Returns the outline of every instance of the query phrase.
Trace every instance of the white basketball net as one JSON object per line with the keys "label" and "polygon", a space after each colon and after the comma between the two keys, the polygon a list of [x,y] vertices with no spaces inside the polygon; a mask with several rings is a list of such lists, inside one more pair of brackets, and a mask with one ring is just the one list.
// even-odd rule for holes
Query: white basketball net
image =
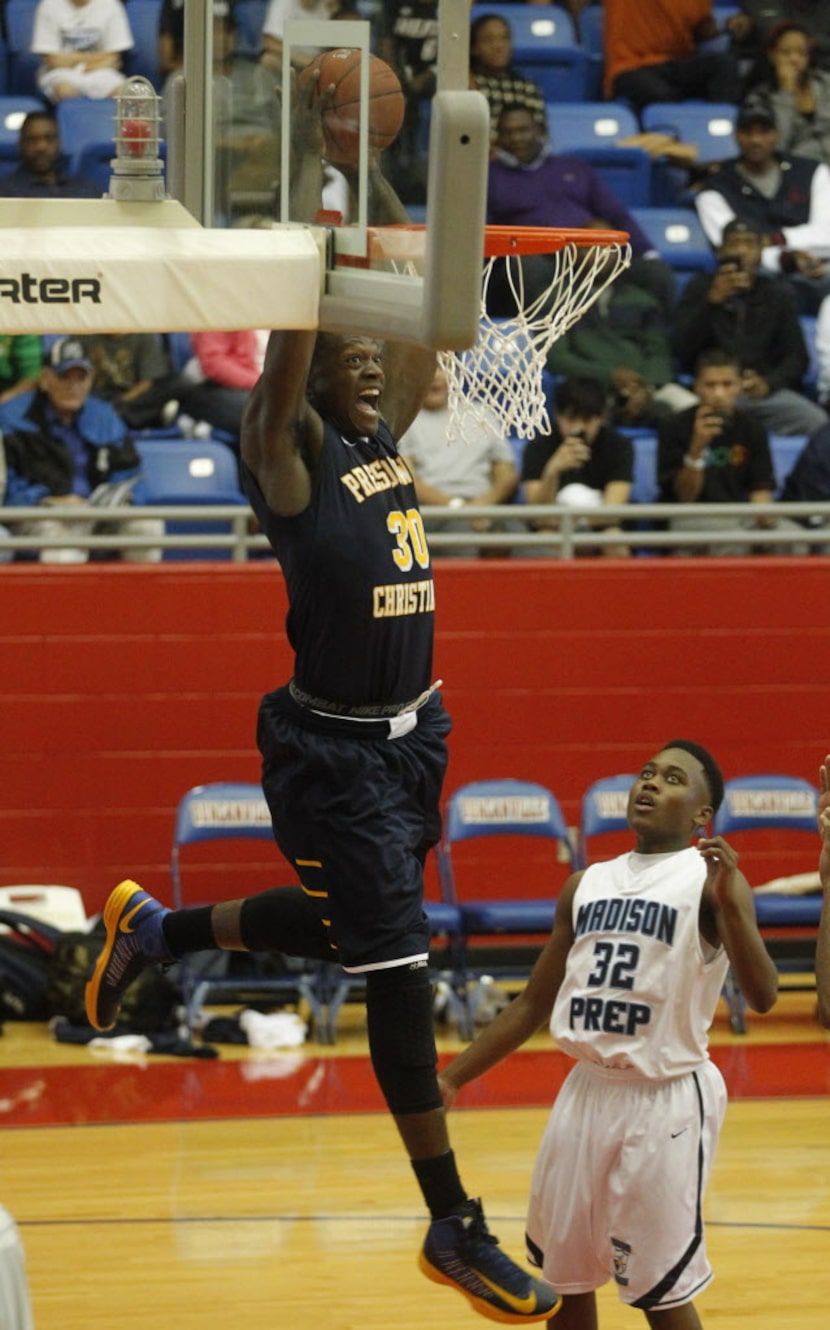
{"label": "white basketball net", "polygon": [[[519,255],[485,260],[480,331],[475,346],[461,353],[439,351],[439,359],[449,381],[450,439],[465,439],[466,432],[492,425],[494,415],[505,435],[525,439],[550,431],[550,421],[543,384],[543,375],[550,346],[576,322],[632,260],[629,244],[591,244],[581,245],[569,244],[550,254],[552,273],[548,288],[526,306],[522,267]],[[506,278],[518,312],[507,319],[492,318],[487,312],[488,291],[495,263],[504,262]]]}

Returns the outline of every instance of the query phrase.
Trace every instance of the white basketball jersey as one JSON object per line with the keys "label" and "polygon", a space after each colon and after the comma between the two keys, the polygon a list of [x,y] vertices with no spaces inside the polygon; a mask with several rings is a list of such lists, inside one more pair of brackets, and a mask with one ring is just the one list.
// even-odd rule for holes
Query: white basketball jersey
{"label": "white basketball jersey", "polygon": [[550,1031],[560,1048],[575,1058],[614,1068],[634,1070],[647,1078],[675,1077],[688,1072],[708,1058],[708,1032],[729,965],[724,948],[719,948],[707,959],[699,930],[699,909],[707,865],[697,850],[693,847],[672,854],[644,855],[633,852],[587,868],[573,898],[574,941],[551,1018]]}

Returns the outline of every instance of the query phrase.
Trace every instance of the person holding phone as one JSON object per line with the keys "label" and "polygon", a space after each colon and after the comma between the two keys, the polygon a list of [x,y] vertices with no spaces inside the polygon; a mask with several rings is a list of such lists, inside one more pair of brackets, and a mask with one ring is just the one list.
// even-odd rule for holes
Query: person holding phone
{"label": "person holding phone", "polygon": [[[714,347],[701,355],[696,366],[694,389],[700,403],[663,421],[658,430],[658,478],[661,502],[687,505],[723,503],[770,504],[774,499],[776,487],[768,437],[760,422],[738,406],[742,385],[739,363],[731,353]],[[714,535],[728,531],[788,526],[798,532],[797,523],[768,515],[714,516],[685,512],[668,523],[671,530],[685,532],[711,531]],[[750,542],[714,540],[711,544],[674,548],[673,554],[747,555],[753,551]],[[808,547],[796,542],[791,546],[774,546],[773,553],[805,553]]]}

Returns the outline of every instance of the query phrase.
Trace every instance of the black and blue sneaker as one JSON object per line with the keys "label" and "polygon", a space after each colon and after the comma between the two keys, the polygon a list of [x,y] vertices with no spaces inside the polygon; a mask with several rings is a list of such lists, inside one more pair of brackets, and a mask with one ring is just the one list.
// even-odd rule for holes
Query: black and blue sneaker
{"label": "black and blue sneaker", "polygon": [[148,966],[154,963],[170,964],[174,959],[165,942],[162,929],[163,919],[170,911],[132,881],[126,880],[111,892],[104,909],[103,918],[106,929],[106,942],[87,982],[85,990],[85,1006],[89,1022],[95,1029],[108,1030],[116,1024],[123,994],[133,980]]}
{"label": "black and blue sneaker", "polygon": [[431,1222],[419,1259],[420,1270],[431,1280],[454,1287],[468,1299],[476,1311],[489,1319],[503,1323],[518,1324],[542,1321],[554,1316],[561,1306],[561,1299],[551,1286],[520,1267],[500,1249],[497,1238],[488,1231],[480,1201],[469,1199],[449,1217]]}

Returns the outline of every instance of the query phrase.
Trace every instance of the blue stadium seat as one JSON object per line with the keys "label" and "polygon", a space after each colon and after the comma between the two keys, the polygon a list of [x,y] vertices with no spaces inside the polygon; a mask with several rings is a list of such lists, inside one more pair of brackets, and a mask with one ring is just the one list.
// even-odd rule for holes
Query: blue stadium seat
{"label": "blue stadium seat", "polygon": [[581,46],[588,57],[589,63],[588,85],[590,98],[601,99],[603,89],[604,67],[604,7],[599,4],[589,4],[579,14],[579,37]]}
{"label": "blue stadium seat", "polygon": [[497,15],[507,22],[511,31],[514,64],[522,64],[527,58],[537,62],[543,53],[551,47],[576,47],[577,43],[573,20],[568,11],[556,4],[506,3],[477,3],[470,8],[470,22],[485,15]]}
{"label": "blue stadium seat", "polygon": [[679,207],[663,207],[633,208],[631,213],[657,249],[661,258],[671,266],[681,285],[693,273],[701,271],[715,271],[715,257],[695,210]]}
{"label": "blue stadium seat", "polygon": [[235,49],[239,55],[254,56],[258,55],[262,47],[262,30],[268,6],[268,0],[237,0],[234,10],[236,29]]}
{"label": "blue stadium seat", "polygon": [[0,169],[6,170],[11,165],[16,165],[19,159],[18,146],[20,129],[26,115],[31,112],[44,110],[42,100],[33,97],[6,95],[0,97]]}
{"label": "blue stadium seat", "polygon": [[578,47],[547,47],[544,52],[533,58],[526,56],[515,62],[517,68],[525,75],[539,85],[547,102],[570,102],[587,100],[591,91],[591,63],[587,54]]}
{"label": "blue stadium seat", "polygon": [[231,448],[214,440],[156,440],[139,440],[138,445],[143,470],[142,493],[144,502],[163,503],[193,498],[201,502],[234,502],[242,497],[239,485],[237,462]]}
{"label": "blue stadium seat", "polygon": [[471,21],[480,17],[497,15],[507,23],[511,32],[513,53],[512,62],[520,71],[540,85],[547,101],[582,101],[587,98],[590,85],[591,60],[577,41],[573,20],[567,10],[555,4],[494,4],[478,3],[471,8]]}
{"label": "blue stadium seat", "polygon": [[134,40],[133,50],[125,54],[124,63],[125,72],[131,75],[141,75],[149,79],[157,91],[161,90],[161,73],[159,59],[159,20],[161,8],[161,0],[126,0],[126,9]]}
{"label": "blue stadium seat", "polygon": [[770,433],[768,436],[771,458],[775,475],[776,489],[776,496],[780,497],[784,484],[798,457],[807,442],[808,435],[785,436]]}
{"label": "blue stadium seat", "polygon": [[634,464],[631,503],[658,503],[659,493],[657,474],[657,436],[656,431],[639,432],[631,439],[634,451]]}
{"label": "blue stadium seat", "polygon": [[636,147],[617,147],[617,140],[639,133],[639,125],[633,110],[619,102],[579,102],[575,103],[546,103],[546,111],[549,129],[555,152],[583,157],[590,162],[606,184],[626,207],[646,207],[651,203],[651,159],[645,151]]}
{"label": "blue stadium seat", "polygon": [[173,371],[177,373],[181,371],[194,356],[190,332],[166,332],[165,341]]}
{"label": "blue stadium seat", "polygon": [[37,6],[37,0],[7,0],[5,11],[6,37],[8,52],[8,65],[7,92],[14,94],[39,96],[36,78],[40,58],[30,53],[35,10]]}
{"label": "blue stadium seat", "polygon": [[673,135],[679,142],[698,145],[700,162],[715,162],[737,156],[737,147],[733,132],[738,108],[730,103],[712,103],[701,101],[684,101],[673,103],[654,103],[644,108],[642,115],[643,131],[663,132]]}
{"label": "blue stadium seat", "polygon": [[[227,445],[216,440],[192,440],[138,437],[136,443],[142,464],[142,478],[135,492],[136,502],[149,505],[248,505],[239,487],[238,467],[234,453]],[[165,523],[167,534],[230,534],[231,526],[228,521],[212,521],[208,519],[200,522],[170,520]],[[168,549],[164,551],[164,560],[195,559],[229,559],[231,552],[229,548],[207,547]]]}
{"label": "blue stadium seat", "polygon": [[800,315],[799,319],[807,349],[809,358],[809,365],[803,380],[803,392],[814,400],[817,396],[820,370],[817,347],[817,315]]}
{"label": "blue stadium seat", "polygon": [[109,144],[110,157],[115,157],[116,104],[113,99],[72,98],[58,104],[55,111],[62,149],[68,159],[72,173],[80,173],[80,160],[83,149],[92,144]]}

